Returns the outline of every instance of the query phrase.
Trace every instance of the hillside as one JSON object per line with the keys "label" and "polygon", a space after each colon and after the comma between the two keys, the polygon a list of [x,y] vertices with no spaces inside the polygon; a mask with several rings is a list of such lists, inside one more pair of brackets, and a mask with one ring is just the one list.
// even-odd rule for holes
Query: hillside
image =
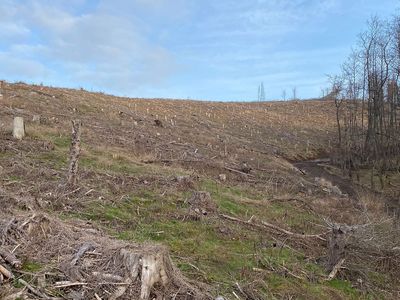
{"label": "hillside", "polygon": [[[129,99],[77,90],[20,84],[5,84],[0,100],[0,202],[2,206],[0,226],[0,246],[12,251],[22,264],[21,268],[8,266],[16,277],[12,283],[0,283],[0,296],[29,294],[29,299],[40,299],[44,296],[55,299],[129,299],[136,297],[140,280],[122,273],[118,254],[124,249],[142,257],[141,264],[147,253],[167,253],[173,264],[168,267],[169,286],[155,285],[151,292],[151,299],[215,299],[219,294],[226,299],[346,299],[397,298],[399,291],[399,234],[393,226],[382,196],[353,184],[325,160],[336,141],[334,102],[327,100],[239,103],[208,102],[162,99]],[[66,186],[72,120],[82,120],[82,148],[76,187]],[[345,257],[333,279],[327,280],[328,274],[330,233],[338,228],[344,232],[346,242]],[[27,135],[21,142],[12,138],[12,120],[17,115],[25,118]],[[90,241],[93,245],[90,253],[82,253],[73,266],[64,266],[82,246]],[[105,277],[95,280],[94,270],[101,271]],[[22,285],[18,278],[31,285],[21,292]],[[109,274],[117,283],[103,282]],[[120,296],[116,296],[122,285],[125,289]],[[142,269],[141,282],[145,280]]]}

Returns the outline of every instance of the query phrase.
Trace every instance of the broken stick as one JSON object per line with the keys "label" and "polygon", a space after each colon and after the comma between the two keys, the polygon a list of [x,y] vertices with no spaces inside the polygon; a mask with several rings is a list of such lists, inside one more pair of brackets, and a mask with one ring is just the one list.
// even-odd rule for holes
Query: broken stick
{"label": "broken stick", "polygon": [[75,266],[80,258],[88,251],[91,251],[95,249],[95,247],[92,243],[88,242],[87,242],[83,244],[78,251],[74,256],[74,257],[71,261],[71,265]]}
{"label": "broken stick", "polygon": [[5,266],[0,265],[0,274],[1,274],[5,277],[9,279],[13,279],[14,277],[14,276],[9,270],[4,267]]}
{"label": "broken stick", "polygon": [[233,221],[250,226],[251,226],[263,229],[269,228],[279,232],[293,237],[302,239],[307,238],[316,238],[323,241],[327,241],[320,235],[322,234],[301,234],[292,232],[284,229],[272,224],[262,221],[261,220],[261,224],[252,223],[247,221],[242,220],[228,215],[222,214],[220,214],[221,217],[229,220]]}
{"label": "broken stick", "polygon": [[342,258],[334,267],[333,269],[328,276],[326,280],[329,281],[335,278],[336,275],[341,268],[345,260],[345,258]]}
{"label": "broken stick", "polygon": [[3,260],[10,264],[11,266],[18,269],[19,268],[21,268],[22,264],[20,260],[16,258],[16,256],[12,253],[4,249],[1,249],[0,247],[0,257],[4,259]]}

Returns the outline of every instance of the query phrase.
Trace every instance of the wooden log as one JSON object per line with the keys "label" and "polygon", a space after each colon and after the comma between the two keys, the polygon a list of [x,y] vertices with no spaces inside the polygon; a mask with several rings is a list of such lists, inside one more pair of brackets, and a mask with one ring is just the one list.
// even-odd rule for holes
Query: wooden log
{"label": "wooden log", "polygon": [[19,259],[18,260],[14,254],[4,249],[1,249],[0,247],[0,257],[2,257],[4,261],[5,261],[11,265],[13,267],[19,269],[17,268],[21,268],[22,264],[22,263]]}
{"label": "wooden log", "polygon": [[329,281],[335,278],[336,275],[342,266],[345,260],[345,258],[342,258],[334,267],[328,276],[327,279]]}
{"label": "wooden log", "polygon": [[9,270],[4,267],[5,266],[0,265],[0,273],[5,277],[9,279],[13,279],[14,277],[14,276]]}

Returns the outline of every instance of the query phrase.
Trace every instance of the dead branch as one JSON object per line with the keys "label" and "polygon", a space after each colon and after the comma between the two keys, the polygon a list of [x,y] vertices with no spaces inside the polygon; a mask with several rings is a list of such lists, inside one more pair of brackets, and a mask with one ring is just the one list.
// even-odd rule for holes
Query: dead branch
{"label": "dead branch", "polygon": [[61,282],[56,282],[54,286],[54,288],[63,288],[75,286],[81,286],[89,284],[84,282],[79,282],[63,281],[59,281]]}
{"label": "dead branch", "polygon": [[241,170],[239,170],[227,167],[224,167],[224,169],[225,169],[232,172],[247,176],[254,177],[256,176],[240,171]]}
{"label": "dead branch", "polygon": [[259,224],[254,223],[242,220],[228,215],[222,214],[220,214],[220,216],[226,219],[240,223],[245,225],[254,227],[264,229],[268,228],[290,236],[293,237],[301,239],[310,238],[314,238],[318,239],[322,241],[326,241],[327,240],[321,236],[324,234],[302,234],[294,233],[284,229],[272,224],[262,221],[261,220],[261,225]]}
{"label": "dead branch", "polygon": [[0,247],[0,257],[4,259],[3,260],[10,264],[11,266],[18,269],[19,268],[21,268],[22,264],[22,263],[19,259],[18,260],[14,254],[4,249],[1,249]]}
{"label": "dead branch", "polygon": [[128,287],[132,282],[132,280],[131,278],[127,278],[124,283],[124,285],[118,287],[114,293],[109,299],[111,300],[115,300],[122,296],[123,296],[126,291]]}
{"label": "dead branch", "polygon": [[105,280],[124,281],[123,280],[125,279],[121,276],[120,276],[112,274],[97,272],[92,272],[92,275],[96,277],[99,277]]}
{"label": "dead branch", "polygon": [[23,285],[30,291],[35,295],[43,299],[54,299],[45,294],[41,292],[40,291],[29,284],[24,280],[20,278],[19,280],[18,278],[18,282]]}
{"label": "dead branch", "polygon": [[95,247],[92,243],[88,242],[82,245],[78,251],[74,256],[74,257],[71,261],[71,265],[74,266],[75,266],[80,258],[88,251],[92,251],[96,248]]}
{"label": "dead branch", "polygon": [[294,233],[284,229],[272,224],[262,221],[260,222],[265,226],[281,232],[288,235],[298,238],[302,239],[303,238],[315,238],[319,239],[323,241],[325,241],[327,240],[323,238],[322,239],[321,234],[302,234]]}
{"label": "dead branch", "polygon": [[22,297],[24,293],[24,290],[20,291],[16,293],[9,295],[2,299],[5,300],[12,300],[23,299]]}
{"label": "dead branch", "polygon": [[9,270],[4,267],[5,266],[0,265],[0,274],[5,275],[3,276],[9,279],[13,279],[14,277],[14,276]]}
{"label": "dead branch", "polygon": [[97,295],[99,294],[95,293],[94,295],[95,295],[96,300],[102,300],[102,298]]}
{"label": "dead branch", "polygon": [[336,275],[338,271],[339,271],[343,264],[345,260],[345,258],[342,258],[334,267],[328,276],[326,280],[329,281],[335,278]]}

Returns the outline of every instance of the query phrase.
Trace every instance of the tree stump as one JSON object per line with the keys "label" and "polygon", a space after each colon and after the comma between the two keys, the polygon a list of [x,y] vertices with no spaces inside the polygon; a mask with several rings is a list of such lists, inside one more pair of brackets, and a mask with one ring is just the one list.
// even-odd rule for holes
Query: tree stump
{"label": "tree stump", "polygon": [[76,185],[78,166],[78,161],[80,153],[81,147],[80,149],[81,127],[81,121],[79,120],[75,120],[73,121],[72,122],[72,135],[70,151],[70,158],[68,174],[68,185],[72,186]]}
{"label": "tree stump", "polygon": [[200,220],[201,218],[213,213],[217,210],[217,206],[216,205],[211,198],[211,196],[209,192],[201,191],[195,191],[192,195],[187,201],[189,205],[189,209],[188,213],[189,217],[195,220]]}
{"label": "tree stump", "polygon": [[345,254],[345,243],[346,245],[345,236],[346,238],[345,232],[339,227],[333,227],[332,230],[329,240],[328,247],[328,251],[327,272],[331,272],[340,261],[340,260],[344,258]]}
{"label": "tree stump", "polygon": [[25,136],[25,130],[24,119],[21,117],[15,117],[13,123],[13,136],[15,139],[22,140]]}

